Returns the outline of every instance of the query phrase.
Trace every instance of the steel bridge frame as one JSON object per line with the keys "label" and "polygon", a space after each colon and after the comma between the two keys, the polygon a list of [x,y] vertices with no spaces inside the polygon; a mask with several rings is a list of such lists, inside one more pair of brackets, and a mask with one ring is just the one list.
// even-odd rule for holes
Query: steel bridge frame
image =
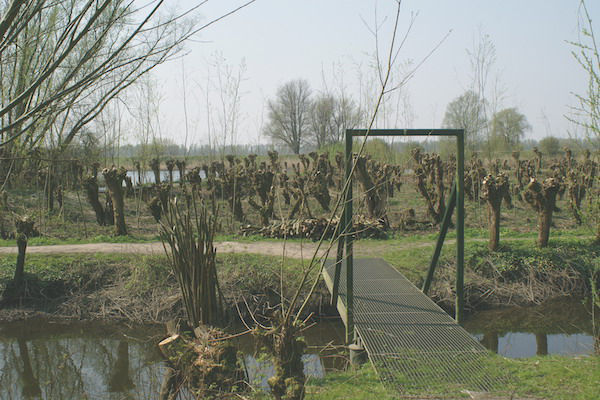
{"label": "steel bridge frame", "polygon": [[345,257],[346,265],[346,343],[357,343],[354,326],[353,261],[353,214],[352,173],[355,163],[352,156],[353,137],[383,137],[396,136],[405,137],[409,136],[426,137],[456,137],[456,156],[457,164],[456,179],[453,185],[449,201],[445,211],[440,232],[425,282],[422,289],[426,295],[429,290],[447,231],[451,223],[451,217],[455,207],[457,211],[456,226],[456,289],[455,320],[460,324],[464,318],[464,130],[448,129],[347,129],[345,135],[345,175],[346,189],[342,214],[338,230],[338,243],[332,295],[332,305],[337,305],[342,261]]}

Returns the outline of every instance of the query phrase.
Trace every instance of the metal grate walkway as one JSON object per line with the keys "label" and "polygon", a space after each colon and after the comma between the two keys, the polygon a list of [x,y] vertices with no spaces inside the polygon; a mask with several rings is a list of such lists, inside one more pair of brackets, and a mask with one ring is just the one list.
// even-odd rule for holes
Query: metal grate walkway
{"label": "metal grate walkway", "polygon": [[[490,391],[503,380],[490,364],[491,353],[460,326],[443,310],[402,275],[382,259],[354,259],[354,321],[356,331],[379,375],[385,384],[393,386],[402,393],[408,395],[413,391],[426,392],[436,396],[454,386],[458,390]],[[342,318],[346,323],[345,292],[345,264],[340,277],[338,309]],[[323,272],[324,279],[330,291],[333,291],[334,260],[327,262]]]}

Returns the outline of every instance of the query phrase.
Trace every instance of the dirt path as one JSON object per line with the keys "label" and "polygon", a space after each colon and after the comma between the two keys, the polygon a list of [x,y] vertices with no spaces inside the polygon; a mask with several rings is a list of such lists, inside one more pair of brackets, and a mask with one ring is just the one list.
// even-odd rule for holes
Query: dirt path
{"label": "dirt path", "polygon": [[[150,254],[163,254],[164,250],[161,241],[152,243],[99,243],[38,246],[31,246],[27,248],[27,254],[60,254],[103,253]],[[282,256],[284,249],[284,243],[273,241],[241,242],[226,241],[214,243],[219,253],[250,253],[277,256]],[[436,242],[432,241],[410,242],[404,244],[380,242],[375,244],[371,242],[367,243],[359,241],[355,242],[355,254],[361,256],[375,256],[391,249],[396,250],[405,250],[413,248],[433,247]],[[285,247],[285,256],[292,258],[311,258],[317,247],[317,243],[313,242],[300,243],[296,242],[286,242]],[[0,247],[0,254],[17,254],[17,247]],[[487,242],[486,238],[470,238],[468,242]],[[530,238],[506,238],[502,241],[513,241],[530,240]],[[444,244],[449,245],[456,243],[456,239],[447,239]],[[320,255],[324,253],[328,243],[324,243],[319,252]],[[591,236],[581,236],[581,240],[591,238]],[[335,247],[330,251],[331,255],[335,254]]]}
{"label": "dirt path", "polygon": [[[61,254],[104,253],[151,254],[164,254],[163,244],[159,242],[152,243],[99,243],[38,246],[29,246],[26,254]],[[284,243],[271,241],[245,242],[237,242],[227,241],[214,243],[218,252],[227,253],[250,253],[277,256],[282,256],[284,249]],[[304,243],[288,242],[285,246],[285,256],[293,258],[310,258],[313,254],[317,247],[317,243],[311,242]],[[363,245],[359,241],[355,245],[355,254],[360,255],[368,255],[379,254],[385,249],[389,249],[390,245],[386,243]],[[397,250],[402,250],[410,248],[433,246],[434,242],[412,243],[393,247]],[[0,247],[0,254],[17,254],[17,247]],[[320,254],[324,254],[327,244],[326,242],[320,250]],[[446,240],[449,244],[455,242],[452,240]],[[334,248],[330,254],[336,252]]]}

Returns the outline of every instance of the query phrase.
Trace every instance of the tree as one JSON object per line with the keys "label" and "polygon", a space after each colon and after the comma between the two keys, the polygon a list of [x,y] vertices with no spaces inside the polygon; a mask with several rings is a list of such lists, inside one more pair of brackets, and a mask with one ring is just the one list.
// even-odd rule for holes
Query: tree
{"label": "tree", "polygon": [[497,145],[503,145],[510,148],[517,146],[526,131],[531,129],[526,117],[522,114],[514,107],[504,109],[494,114],[491,123],[491,141]]}
{"label": "tree", "polygon": [[553,136],[547,136],[539,141],[539,147],[542,153],[551,156],[556,156],[560,151],[560,143],[559,139]]}
{"label": "tree", "polygon": [[310,123],[311,123],[311,135],[318,148],[328,144],[338,143],[343,140],[346,129],[351,129],[358,126],[362,117],[360,112],[354,101],[346,97],[338,97],[328,94],[319,95],[312,103]]}
{"label": "tree", "polygon": [[334,121],[335,105],[336,101],[334,97],[329,95],[321,95],[312,103],[310,120],[311,124],[311,133],[318,148],[322,148],[323,146],[332,142],[332,137],[337,136],[337,132],[334,133]]}
{"label": "tree", "polygon": [[264,131],[265,135],[277,141],[283,142],[292,150],[294,154],[299,154],[301,146],[307,141],[310,130],[311,90],[307,81],[300,79],[289,82],[278,88],[275,100],[269,100],[267,104],[268,112],[268,121]]}
{"label": "tree", "polygon": [[487,119],[485,115],[485,100],[473,91],[469,90],[458,97],[448,104],[443,121],[443,127],[453,129],[464,129],[465,133],[465,145],[471,150],[475,150],[481,138],[481,133],[487,124]]}
{"label": "tree", "polygon": [[[199,27],[192,20],[193,13],[199,5],[175,15],[164,12],[166,0],[152,0],[142,5],[134,1],[114,0],[9,0],[0,4],[0,83],[2,87],[2,102],[0,106],[0,153],[5,157],[21,156],[33,148],[57,147],[61,151],[121,93],[154,68],[170,59],[180,51],[185,40],[206,27],[255,1],[250,0],[235,10],[216,18]],[[0,162],[0,176],[6,176],[6,167]]]}

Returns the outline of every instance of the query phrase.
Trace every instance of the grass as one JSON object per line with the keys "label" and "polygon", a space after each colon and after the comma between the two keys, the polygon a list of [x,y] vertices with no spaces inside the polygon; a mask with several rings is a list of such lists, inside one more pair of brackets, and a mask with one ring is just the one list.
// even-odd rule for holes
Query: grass
{"label": "grass", "polygon": [[[490,360],[488,367],[502,372],[509,377],[509,382],[496,393],[501,398],[531,397],[552,400],[597,400],[597,390],[600,384],[600,358],[596,356],[584,357],[548,356],[523,359],[509,359],[494,355]],[[370,363],[359,368],[330,373],[321,379],[310,378],[307,383],[306,392],[306,399],[332,400],[336,399],[363,400],[375,399],[386,400],[402,398],[399,394],[382,384]],[[467,393],[462,393],[454,387],[439,387],[440,393],[449,399],[470,398]],[[422,391],[411,391],[411,398],[430,398],[431,392],[426,389]],[[253,394],[253,399],[268,399],[268,395],[262,392]]]}

